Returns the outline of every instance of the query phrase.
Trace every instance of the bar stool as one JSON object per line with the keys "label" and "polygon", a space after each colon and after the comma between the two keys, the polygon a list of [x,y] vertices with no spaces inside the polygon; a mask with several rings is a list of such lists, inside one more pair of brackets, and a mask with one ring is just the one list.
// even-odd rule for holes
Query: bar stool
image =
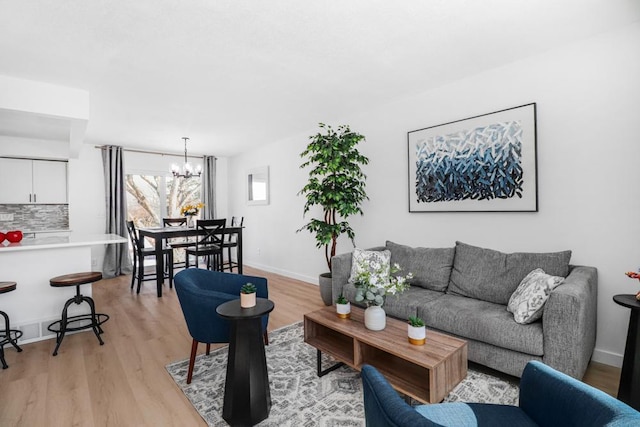
{"label": "bar stool", "polygon": [[[50,286],[55,287],[61,287],[76,286],[76,295],[67,301],[62,312],[62,319],[50,324],[47,329],[57,335],[56,341],[57,343],[52,356],[56,356],[59,348],[64,337],[67,332],[77,331],[92,328],[100,344],[105,344],[100,336],[103,332],[101,325],[109,319],[108,315],[95,312],[95,305],[92,298],[80,294],[80,285],[96,282],[102,279],[102,272],[82,272],[55,277],[50,280]],[[73,303],[80,305],[82,302],[86,302],[89,306],[91,310],[91,314],[85,314],[69,317],[67,313],[69,306]],[[70,326],[73,324],[77,324],[77,326]]]}
{"label": "bar stool", "polygon": [[[10,343],[18,352],[22,352],[22,349],[18,346],[17,341],[22,335],[23,331],[12,329],[10,327],[10,321],[8,315],[4,312],[0,310],[0,315],[4,318],[5,326],[4,330],[0,330],[0,360],[3,369],[8,369],[4,356],[4,350],[3,348],[5,344]],[[10,292],[16,289],[16,282],[0,282],[0,294]]]}

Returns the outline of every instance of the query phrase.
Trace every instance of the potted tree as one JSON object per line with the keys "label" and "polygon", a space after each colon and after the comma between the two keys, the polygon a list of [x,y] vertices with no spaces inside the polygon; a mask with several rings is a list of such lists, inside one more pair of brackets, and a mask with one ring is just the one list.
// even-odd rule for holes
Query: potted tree
{"label": "potted tree", "polygon": [[247,283],[241,287],[240,292],[240,304],[242,308],[250,308],[256,306],[256,287],[251,283]]}
{"label": "potted tree", "polygon": [[311,141],[300,156],[306,160],[299,168],[310,167],[308,182],[298,194],[306,197],[303,214],[306,215],[313,206],[318,205],[322,208],[322,217],[312,219],[297,231],[307,230],[316,236],[316,247],[325,249],[325,257],[329,271],[320,275],[320,289],[324,305],[332,305],[331,282],[331,258],[336,255],[337,239],[342,234],[346,234],[354,245],[355,233],[347,221],[348,217],[355,214],[363,214],[360,204],[368,198],[365,192],[365,175],[360,166],[368,164],[368,158],[359,153],[356,147],[358,143],[364,139],[363,135],[351,131],[348,125],[340,125],[336,131],[330,126],[320,123],[321,130],[315,135],[308,137]]}

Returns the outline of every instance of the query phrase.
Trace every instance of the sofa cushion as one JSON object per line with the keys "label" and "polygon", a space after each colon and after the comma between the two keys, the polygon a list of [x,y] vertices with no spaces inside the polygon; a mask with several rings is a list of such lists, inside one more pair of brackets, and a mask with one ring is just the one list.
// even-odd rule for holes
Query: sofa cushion
{"label": "sofa cushion", "polygon": [[427,327],[445,331],[458,336],[483,342],[515,351],[538,356],[543,356],[543,331],[541,321],[524,325],[516,323],[504,305],[448,294],[446,294],[436,300],[418,307],[418,315],[424,319]]}
{"label": "sofa cushion", "polygon": [[447,293],[465,296],[499,304],[507,305],[512,294],[527,274],[537,268],[541,268],[547,273],[554,276],[566,277],[568,274],[571,251],[567,251],[551,253],[513,253],[509,254],[456,242],[454,262]]}
{"label": "sofa cushion", "polygon": [[402,274],[413,273],[413,278],[410,282],[412,286],[418,286],[423,288],[442,292],[446,290],[449,283],[455,252],[455,248],[430,248],[416,247],[416,248],[387,241],[386,246],[391,252],[391,264],[397,263],[402,269]]}
{"label": "sofa cushion", "polygon": [[[386,297],[383,307],[387,315],[401,319],[406,320],[411,316],[416,316],[418,307],[435,300],[440,297],[445,295],[443,292],[433,291],[413,286],[401,294]],[[355,302],[355,295],[356,289],[353,284],[349,283],[343,286],[343,295],[352,303],[361,305]]]}
{"label": "sofa cushion", "polygon": [[371,272],[370,282],[372,286],[380,287],[389,282],[391,262],[390,264],[391,255],[389,250],[375,251],[355,248],[353,252],[352,259],[351,274],[349,280],[350,283],[355,283],[360,273],[367,270]]}
{"label": "sofa cushion", "polygon": [[544,305],[549,297],[550,293],[554,289],[564,281],[564,277],[547,275],[543,270],[538,268],[529,273],[522,281],[510,298],[507,309],[514,314],[514,320],[518,323],[526,324],[534,322],[542,317]]}

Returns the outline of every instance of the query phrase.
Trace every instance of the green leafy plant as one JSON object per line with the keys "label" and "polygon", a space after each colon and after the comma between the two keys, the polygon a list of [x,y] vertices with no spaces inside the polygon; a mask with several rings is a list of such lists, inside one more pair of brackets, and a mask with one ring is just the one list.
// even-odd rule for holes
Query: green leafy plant
{"label": "green leafy plant", "polygon": [[355,233],[346,220],[350,215],[363,214],[360,204],[368,198],[365,191],[365,175],[360,167],[369,163],[368,158],[360,154],[356,147],[359,142],[364,140],[364,136],[350,130],[348,125],[340,125],[336,131],[327,125],[320,123],[321,132],[309,137],[311,141],[300,156],[306,159],[300,168],[311,167],[308,182],[298,194],[306,197],[303,214],[305,216],[314,205],[322,206],[323,214],[322,219],[314,218],[297,231],[307,230],[316,236],[316,247],[325,249],[325,259],[331,272],[331,259],[336,253],[337,239],[342,234],[346,234],[354,245]]}
{"label": "green leafy plant", "polygon": [[394,274],[401,270],[400,266],[396,263],[390,268],[390,274],[388,278],[386,276],[387,267],[381,264],[372,265],[365,261],[361,261],[359,265],[361,270],[356,277],[355,282],[356,291],[355,298],[355,302],[363,302],[368,306],[372,305],[383,306],[387,294],[395,295],[403,292],[410,287],[409,280],[413,279],[413,274],[409,273],[405,276],[395,276]]}
{"label": "green leafy plant", "polygon": [[336,304],[347,304],[349,301],[341,294],[336,300]]}
{"label": "green leafy plant", "polygon": [[424,320],[421,318],[417,316],[410,316],[408,320],[409,325],[410,325],[413,327],[421,327],[425,326]]}
{"label": "green leafy plant", "polygon": [[241,287],[240,292],[244,294],[248,294],[255,293],[256,291],[256,286],[251,283],[247,283]]}

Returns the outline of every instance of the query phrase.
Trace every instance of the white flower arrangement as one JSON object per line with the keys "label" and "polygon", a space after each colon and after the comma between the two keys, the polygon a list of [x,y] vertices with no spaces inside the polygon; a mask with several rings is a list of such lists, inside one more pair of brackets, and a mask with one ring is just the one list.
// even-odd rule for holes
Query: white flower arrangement
{"label": "white flower arrangement", "polygon": [[359,264],[360,270],[355,280],[356,291],[355,302],[363,302],[368,306],[374,305],[381,306],[384,304],[386,295],[395,295],[403,292],[410,287],[409,280],[413,279],[413,274],[409,273],[405,276],[395,276],[394,274],[402,270],[397,262],[390,268],[377,261],[368,262],[364,261]]}

